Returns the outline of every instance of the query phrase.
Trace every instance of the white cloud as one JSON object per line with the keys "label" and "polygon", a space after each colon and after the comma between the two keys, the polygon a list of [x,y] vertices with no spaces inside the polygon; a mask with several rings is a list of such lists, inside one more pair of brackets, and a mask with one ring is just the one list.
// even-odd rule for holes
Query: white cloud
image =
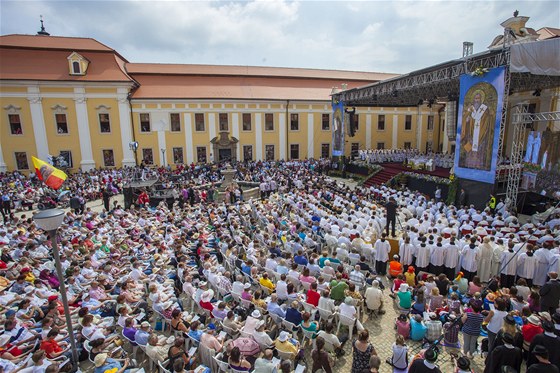
{"label": "white cloud", "polygon": [[48,31],[55,35],[92,37],[115,49],[132,62],[195,63],[281,66],[395,72],[407,72],[461,56],[463,41],[474,41],[475,52],[484,50],[494,37],[502,32],[501,22],[510,17],[517,7],[522,15],[531,16],[528,26],[537,29],[544,26],[558,27],[559,2],[555,1],[362,1],[339,2],[329,1],[246,1],[240,2],[206,1],[23,1],[2,0],[1,34],[20,33],[34,34],[39,28],[38,14],[43,14]]}

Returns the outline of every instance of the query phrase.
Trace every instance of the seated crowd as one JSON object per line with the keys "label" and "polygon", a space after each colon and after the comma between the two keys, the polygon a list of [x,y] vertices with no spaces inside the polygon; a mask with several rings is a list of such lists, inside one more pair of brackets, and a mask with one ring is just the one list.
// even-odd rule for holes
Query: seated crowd
{"label": "seated crowd", "polygon": [[[6,372],[17,372],[25,366],[36,366],[38,372],[68,369],[71,354],[59,291],[60,281],[65,281],[81,357],[94,363],[96,373],[114,370],[132,372],[141,367],[124,350],[143,350],[154,368],[159,365],[171,372],[214,371],[227,367],[233,371],[289,372],[306,367],[331,373],[347,342],[351,345],[352,372],[378,372],[381,363],[364,322],[385,319],[385,286],[394,297],[400,316],[395,320],[396,338],[390,363],[397,369],[412,372],[438,372],[434,342],[461,348],[465,356],[457,358],[457,368],[467,372],[481,334],[487,336],[486,369],[509,364],[517,370],[524,359],[529,369],[558,364],[559,297],[558,285],[559,245],[558,225],[522,225],[505,207],[498,211],[479,211],[469,206],[449,206],[431,201],[420,194],[381,187],[348,189],[316,171],[316,161],[293,161],[244,166],[239,176],[245,180],[275,180],[279,193],[269,193],[268,199],[246,202],[235,195],[228,204],[214,202],[136,207],[125,210],[117,204],[109,211],[68,211],[57,234],[65,278],[55,276],[50,237],[27,216],[15,217],[0,227],[0,273],[4,282],[0,292],[4,331],[0,336],[0,364]],[[387,220],[383,202],[393,196],[399,205],[403,231],[398,256],[389,261],[391,246],[384,230]],[[407,338],[424,343],[425,347],[409,360]],[[503,353],[511,348],[516,354]]]}

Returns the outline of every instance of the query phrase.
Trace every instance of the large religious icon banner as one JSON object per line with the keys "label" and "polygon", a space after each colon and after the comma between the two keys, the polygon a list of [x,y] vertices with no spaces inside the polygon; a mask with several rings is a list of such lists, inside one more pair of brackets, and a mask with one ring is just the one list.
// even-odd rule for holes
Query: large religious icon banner
{"label": "large religious icon banner", "polygon": [[345,139],[344,120],[344,106],[343,102],[333,100],[332,105],[333,110],[332,123],[332,156],[344,156],[344,143]]}
{"label": "large religious icon banner", "polygon": [[457,142],[454,164],[456,177],[494,184],[498,153],[498,147],[504,88],[504,67],[489,69],[477,69],[475,73],[462,75],[460,81],[460,92],[456,144]]}

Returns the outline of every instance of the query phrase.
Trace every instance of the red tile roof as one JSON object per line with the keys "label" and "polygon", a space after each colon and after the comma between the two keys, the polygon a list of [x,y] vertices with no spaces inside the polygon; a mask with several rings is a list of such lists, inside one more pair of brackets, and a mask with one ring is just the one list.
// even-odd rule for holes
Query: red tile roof
{"label": "red tile roof", "polygon": [[67,57],[72,53],[71,50],[45,50],[38,53],[36,50],[28,49],[22,49],[0,46],[0,79],[7,80],[30,80],[53,81],[85,81],[108,82],[131,82],[132,80],[120,66],[121,62],[119,57],[113,53],[101,52],[85,52],[81,50],[77,52],[90,61],[86,76],[77,76],[69,74],[69,67]]}
{"label": "red tile roof", "polygon": [[127,71],[131,74],[185,75],[205,75],[242,76],[275,77],[304,78],[311,79],[335,79],[343,81],[348,81],[357,80],[370,82],[388,79],[397,76],[397,74],[351,71],[312,69],[272,67],[221,65],[174,64],[158,64],[136,63],[127,63]]}
{"label": "red tile roof", "polygon": [[[321,101],[330,100],[330,94],[333,86],[340,86],[344,81],[332,79],[315,79],[293,78],[263,77],[220,76],[152,75],[141,75],[131,74],[141,85],[133,94],[133,99],[225,99],[276,100],[298,100]],[[371,81],[348,81],[348,88],[353,88],[371,83]]]}
{"label": "red tile roof", "polygon": [[0,36],[0,46],[5,47],[30,48],[39,49],[56,49],[90,51],[105,51],[114,52],[114,50],[92,38],[66,37],[52,36],[30,35],[13,34],[9,35],[4,35]]}

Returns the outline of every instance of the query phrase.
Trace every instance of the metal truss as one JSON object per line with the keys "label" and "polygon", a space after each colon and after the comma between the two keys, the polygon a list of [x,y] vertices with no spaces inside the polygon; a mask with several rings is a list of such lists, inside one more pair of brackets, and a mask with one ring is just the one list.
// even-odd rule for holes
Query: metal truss
{"label": "metal truss", "polygon": [[509,53],[507,53],[508,62],[505,66],[504,77],[504,89],[502,103],[502,110],[500,120],[498,148],[497,156],[501,159],[503,150],[503,142],[504,138],[507,119],[508,106],[510,85],[511,83],[511,78],[509,62]]}
{"label": "metal truss", "polygon": [[511,164],[508,175],[506,194],[506,204],[512,207],[516,207],[519,185],[521,178],[523,165],[522,164],[524,145],[524,137],[526,126],[530,123],[523,120],[524,115],[527,115],[528,105],[516,105],[513,109],[513,119],[512,123],[513,129],[513,134],[510,160]]}
{"label": "metal truss", "polygon": [[525,129],[534,122],[543,121],[556,121],[560,120],[560,112],[528,113],[528,104],[518,104],[513,109],[512,121],[513,131],[512,145],[510,159],[511,165],[508,167],[509,171],[507,180],[506,199],[506,203],[510,206],[517,207],[517,198],[523,167],[522,163],[525,144]]}
{"label": "metal truss", "polygon": [[450,101],[457,100],[459,95],[459,79],[462,74],[469,73],[479,68],[493,68],[506,65],[506,83],[508,87],[504,98],[514,92],[519,92],[537,89],[545,89],[560,86],[560,76],[551,76],[535,75],[528,73],[509,73],[510,53],[509,46],[502,49],[487,51],[420,70],[391,79],[354,89],[343,91],[332,96],[336,99],[344,101],[345,106],[416,106],[431,100],[444,101]]}
{"label": "metal truss", "polygon": [[509,64],[509,49],[490,51],[455,60],[426,69],[410,73],[402,76],[363,87],[341,92],[333,96],[343,102],[348,106],[363,106],[367,105],[378,106],[416,106],[420,99],[427,100],[441,98],[457,97],[459,90],[459,79],[461,75],[472,71],[480,67],[491,68]]}

